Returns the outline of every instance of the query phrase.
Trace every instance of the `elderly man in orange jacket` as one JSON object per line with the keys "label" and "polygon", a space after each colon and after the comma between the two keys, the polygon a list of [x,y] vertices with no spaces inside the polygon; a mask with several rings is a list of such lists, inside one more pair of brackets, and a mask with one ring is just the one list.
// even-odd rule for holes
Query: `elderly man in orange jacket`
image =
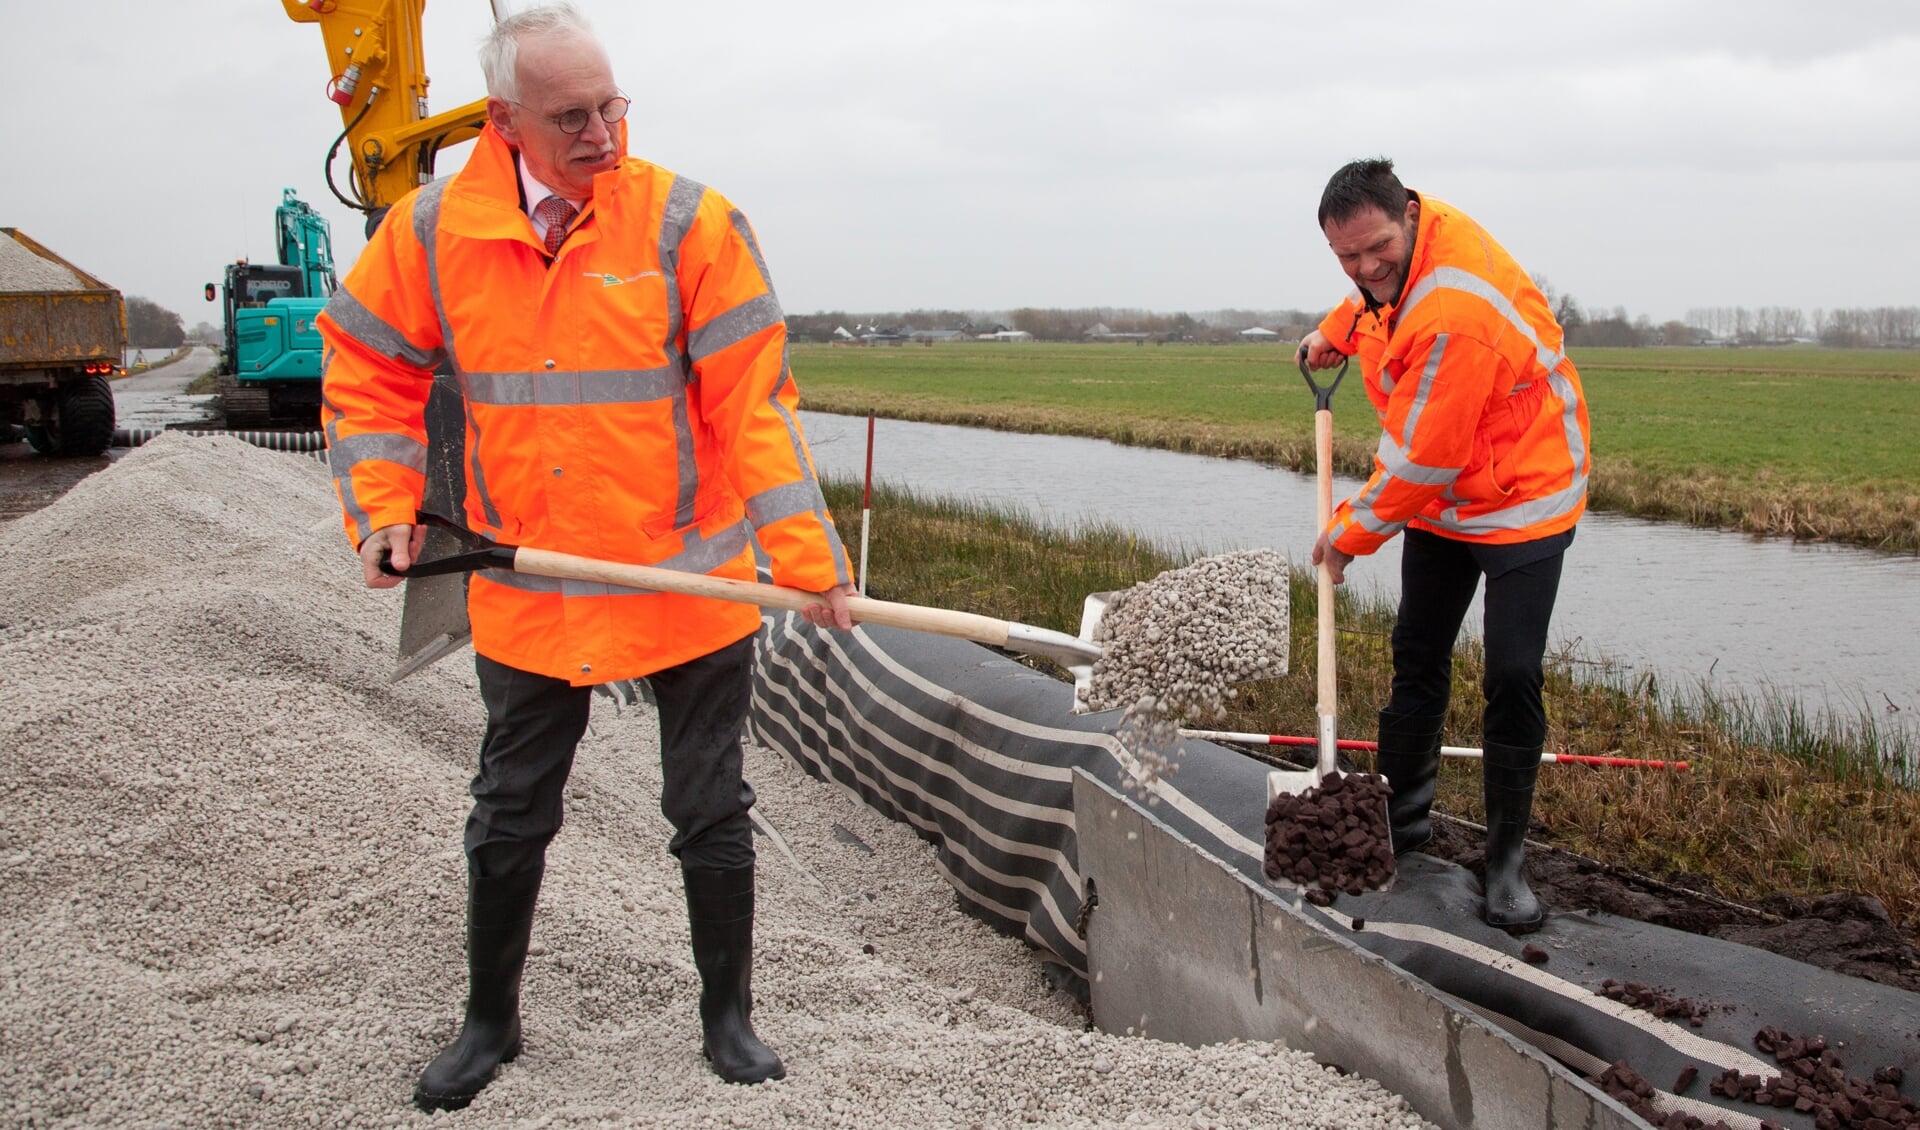
{"label": "elderly man in orange jacket", "polygon": [[1308,366],[1323,369],[1357,355],[1381,428],[1371,479],[1337,508],[1312,553],[1341,582],[1347,564],[1403,531],[1401,601],[1392,637],[1393,677],[1389,702],[1379,715],[1379,769],[1392,786],[1389,813],[1394,851],[1407,852],[1427,843],[1455,640],[1480,579],[1486,576],[1483,792],[1487,816],[1485,921],[1518,932],[1538,927],[1545,910],[1524,877],[1524,841],[1546,729],[1542,692],[1544,650],[1565,554],[1584,508],[1590,465],[1589,422],[1580,381],[1547,300],[1516,261],[1478,224],[1454,207],[1404,188],[1387,159],[1355,161],[1336,172],[1324,190],[1317,218],[1354,290],[1300,345]]}
{"label": "elderly man in orange jacket", "polygon": [[[418,556],[426,445],[423,414],[436,365],[450,364],[465,400],[466,520],[472,530],[504,543],[752,580],[757,542],[777,583],[822,594],[807,619],[847,630],[851,571],[824,504],[798,421],[783,319],[751,228],[718,192],[625,154],[627,96],[616,86],[607,54],[569,4],[528,9],[499,23],[482,49],[490,118],[462,172],[417,191],[391,209],[319,322],[330,353],[324,388],[329,455],[348,529],[372,588],[399,583],[377,568],[383,552],[402,570]],[[474,575],[468,608],[487,723],[467,826],[469,995],[460,1034],[423,1072],[414,1099],[424,1109],[463,1108],[521,1048],[519,989],[548,843],[561,825],[563,792],[594,684],[645,677],[658,704],[664,777],[662,803],[683,873],[700,994],[703,1050],[723,1079],[746,1084],[784,1075],[784,1067],[749,1024],[754,857],[740,747],[759,612],[749,605],[505,573]]]}

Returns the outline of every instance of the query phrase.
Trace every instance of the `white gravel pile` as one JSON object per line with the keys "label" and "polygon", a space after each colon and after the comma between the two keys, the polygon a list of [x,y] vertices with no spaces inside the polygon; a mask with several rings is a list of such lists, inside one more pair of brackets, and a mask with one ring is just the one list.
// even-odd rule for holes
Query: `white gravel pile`
{"label": "white gravel pile", "polygon": [[1238,683],[1287,674],[1289,653],[1288,563],[1282,555],[1266,548],[1206,556],[1113,595],[1093,634],[1103,650],[1085,690],[1086,707],[1093,710],[1124,708],[1116,732],[1143,767],[1135,775],[1144,780],[1175,769],[1166,755],[1177,743],[1179,726],[1215,724],[1223,720]]}
{"label": "white gravel pile", "polygon": [[57,504],[0,528],[0,1125],[28,1127],[577,1127],[1424,1126],[1397,1098],[1268,1043],[1192,1048],[1088,1032],[1075,1004],[1045,987],[1032,952],[961,915],[927,845],[766,750],[748,751],[762,813],[791,852],[762,837],[756,1027],[789,1064],[787,1080],[746,1089],[721,1084],[699,1057],[696,994],[677,867],[666,852],[652,714],[600,697],[570,785],[567,827],[553,847],[524,988],[526,1051],[465,1113],[425,1116],[408,1102],[417,1071],[454,1033],[463,992],[461,822],[482,719],[469,660],[458,656],[389,687],[401,596],[364,590],[321,465],[230,441],[168,436],[84,480]]}
{"label": "white gravel pile", "polygon": [[86,288],[86,283],[70,270],[35,253],[9,235],[0,232],[0,292],[22,292],[48,290],[60,291]]}

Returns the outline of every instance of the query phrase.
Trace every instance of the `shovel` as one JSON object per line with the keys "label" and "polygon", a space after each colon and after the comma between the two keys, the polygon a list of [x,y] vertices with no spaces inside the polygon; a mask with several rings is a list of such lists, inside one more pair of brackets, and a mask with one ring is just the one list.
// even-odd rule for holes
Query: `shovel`
{"label": "shovel", "polygon": [[[1268,776],[1268,800],[1279,794],[1298,794],[1319,785],[1325,777],[1336,773],[1337,684],[1335,666],[1335,597],[1330,565],[1324,559],[1318,567],[1317,629],[1317,763],[1311,770],[1273,771]],[[1317,529],[1324,531],[1332,518],[1332,396],[1346,373],[1349,360],[1344,360],[1333,381],[1324,387],[1317,383],[1306,363],[1306,353],[1304,345],[1297,356],[1299,370],[1315,397],[1315,457],[1318,480],[1317,501]]]}
{"label": "shovel", "polygon": [[[752,604],[763,608],[798,611],[824,602],[818,594],[792,588],[655,567],[607,561],[534,548],[485,543],[470,551],[418,562],[403,572],[392,567],[384,555],[380,566],[387,574],[411,578],[453,574],[493,567],[526,574]],[[846,604],[855,621],[969,640],[1020,653],[1043,656],[1069,666],[1092,666],[1103,650],[1089,640],[1055,631],[977,614],[849,596]],[[392,678],[396,681],[417,668],[404,662]]]}
{"label": "shovel", "polygon": [[[1354,801],[1336,799],[1334,793],[1348,781],[1337,772],[1337,710],[1335,658],[1335,599],[1331,565],[1324,558],[1318,567],[1317,760],[1312,770],[1269,772],[1267,798],[1270,814],[1277,796],[1299,796],[1317,788],[1323,805],[1319,819],[1338,812]],[[1304,345],[1298,355],[1299,369],[1316,398],[1315,450],[1318,479],[1317,527],[1324,532],[1332,518],[1332,397],[1348,366],[1345,359],[1330,385],[1318,385],[1307,365]],[[1345,888],[1349,893],[1368,888],[1382,890],[1392,883],[1393,869],[1389,853],[1383,867],[1356,863],[1351,855],[1343,861]],[[1306,886],[1305,878],[1292,868],[1302,862],[1298,857],[1278,863],[1270,833],[1268,876],[1293,878]],[[1331,899],[1325,870],[1314,878],[1320,887],[1306,889],[1306,898],[1323,906]],[[1382,837],[1390,835],[1390,820],[1383,797],[1376,825]],[[1312,872],[1315,859],[1309,856],[1307,871]]]}

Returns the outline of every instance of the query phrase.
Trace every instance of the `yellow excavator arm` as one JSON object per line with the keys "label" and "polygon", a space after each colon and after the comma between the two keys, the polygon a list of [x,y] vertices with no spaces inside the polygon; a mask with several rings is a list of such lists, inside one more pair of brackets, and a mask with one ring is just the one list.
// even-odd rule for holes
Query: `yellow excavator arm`
{"label": "yellow excavator arm", "polygon": [[[434,158],[440,149],[475,138],[487,119],[484,98],[436,115],[428,113],[428,85],[422,45],[422,16],[426,0],[281,0],[287,14],[294,22],[320,25],[331,70],[328,94],[340,107],[344,128],[327,157],[327,180],[337,199],[368,214],[383,210],[433,177]],[[347,145],[352,164],[351,181],[344,192],[334,181],[333,163],[341,144]],[[494,0],[495,19],[502,16],[502,0]]]}

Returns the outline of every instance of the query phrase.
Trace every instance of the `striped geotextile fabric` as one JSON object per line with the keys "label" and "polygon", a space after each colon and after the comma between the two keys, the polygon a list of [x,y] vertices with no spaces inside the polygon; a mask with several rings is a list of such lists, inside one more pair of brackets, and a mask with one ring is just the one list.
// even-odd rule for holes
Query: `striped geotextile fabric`
{"label": "striped geotextile fabric", "polygon": [[[976,644],[887,628],[822,633],[790,613],[762,619],[750,724],[752,737],[848,790],[877,811],[908,824],[936,848],[938,865],[970,911],[999,928],[1025,938],[1082,978],[1089,976],[1070,774],[1080,768],[1144,806],[1175,834],[1315,921],[1585,1075],[1623,1060],[1659,1088],[1695,1067],[1702,1081],[1681,1095],[1663,1094],[1662,1107],[1753,1129],[1761,1113],[1791,1127],[1812,1121],[1708,1094],[1706,1081],[1727,1070],[1764,1077],[1781,1069],[1754,1047],[1754,1033],[1764,1027],[1836,1041],[1852,1075],[1894,1066],[1920,1080],[1920,995],[1848,977],[1752,947],[1618,916],[1556,909],[1538,933],[1516,939],[1481,922],[1479,881],[1462,867],[1417,853],[1403,857],[1392,887],[1314,907],[1262,875],[1266,764],[1209,742],[1185,740],[1174,759],[1177,770],[1143,790],[1133,783],[1126,752],[1109,731],[1119,714],[1072,715],[1072,687]],[[1608,981],[1641,983],[1702,1005],[1694,1016],[1676,1023],[1602,994]]]}

